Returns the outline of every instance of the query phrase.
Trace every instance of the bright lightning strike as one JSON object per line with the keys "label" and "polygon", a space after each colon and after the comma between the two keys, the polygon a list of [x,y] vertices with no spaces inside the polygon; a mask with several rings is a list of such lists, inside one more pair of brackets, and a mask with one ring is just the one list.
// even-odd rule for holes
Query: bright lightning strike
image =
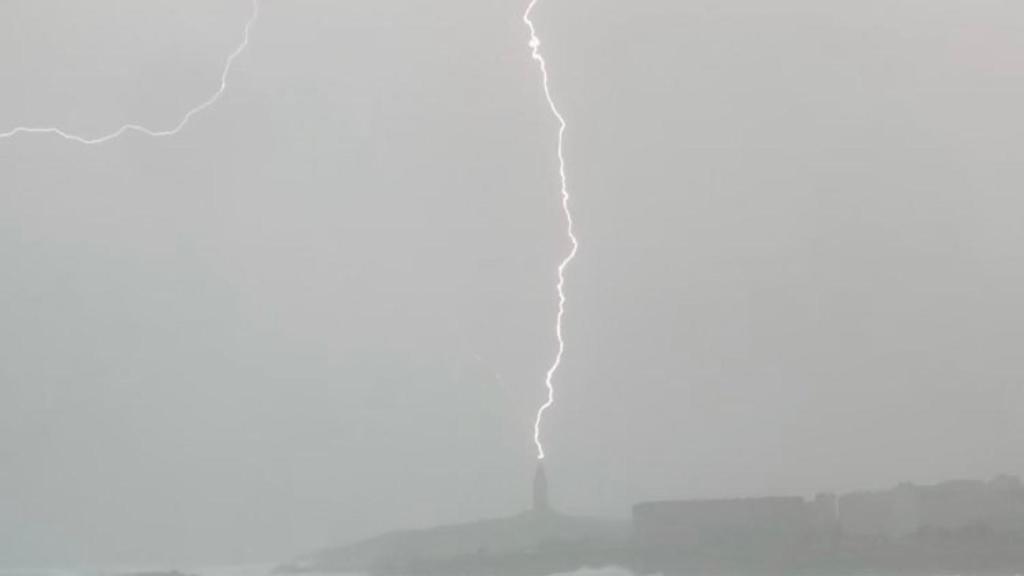
{"label": "bright lightning strike", "polygon": [[[568,190],[564,154],[564,139],[567,123],[557,107],[551,94],[546,62],[540,51],[540,41],[530,15],[540,0],[531,0],[523,16],[523,21],[529,29],[531,56],[539,65],[544,95],[551,111],[559,123],[557,150],[559,166],[561,204],[567,223],[567,233],[572,248],[559,264],[557,271],[558,312],[556,317],[555,332],[558,344],[556,356],[545,377],[545,383],[548,393],[546,401],[537,410],[534,428],[534,440],[538,453],[538,459],[543,459],[545,455],[540,437],[541,425],[544,413],[554,402],[553,379],[561,364],[564,348],[563,331],[562,327],[565,310],[565,270],[577,254],[579,244],[573,232],[573,219],[569,206],[570,196]],[[212,106],[221,99],[227,88],[227,81],[235,61],[247,49],[251,29],[259,16],[259,0],[253,0],[251,14],[245,25],[242,41],[227,58],[222,72],[219,88],[207,99],[186,112],[176,125],[168,129],[156,130],[137,124],[126,124],[105,135],[91,138],[70,133],[58,127],[18,127],[0,134],[0,140],[8,139],[21,134],[40,134],[55,135],[69,141],[87,145],[98,145],[114,140],[129,132],[137,132],[153,137],[164,137],[176,135],[184,129],[192,118]]]}
{"label": "bright lightning strike", "polygon": [[245,25],[242,41],[227,58],[221,76],[220,85],[216,92],[204,101],[186,112],[176,125],[168,129],[156,130],[137,124],[126,124],[114,131],[102,136],[90,138],[67,132],[57,127],[17,127],[9,131],[0,133],[0,140],[11,138],[20,134],[41,134],[56,135],[69,141],[87,145],[93,145],[102,144],[116,139],[129,132],[136,132],[155,137],[165,137],[175,135],[182,131],[194,116],[212,106],[222,97],[227,88],[227,80],[236,58],[244,52],[249,42],[250,30],[259,15],[259,0],[252,0],[252,12]]}
{"label": "bright lightning strike", "polygon": [[564,153],[564,138],[567,125],[565,119],[559,111],[551,94],[546,62],[540,51],[540,41],[530,15],[540,0],[531,0],[523,16],[523,20],[530,32],[529,45],[532,57],[538,64],[540,69],[544,94],[551,111],[559,123],[557,150],[559,165],[561,203],[567,224],[567,233],[572,248],[558,266],[557,275],[558,312],[556,318],[555,332],[558,346],[556,355],[552,364],[546,373],[545,382],[548,394],[546,400],[537,411],[534,428],[534,439],[540,460],[544,459],[545,455],[540,437],[541,425],[544,413],[554,402],[554,394],[553,379],[560,366],[564,350],[563,323],[566,299],[564,288],[565,282],[565,270],[577,254],[579,244],[573,232],[573,217],[569,206],[570,196],[568,191]]}

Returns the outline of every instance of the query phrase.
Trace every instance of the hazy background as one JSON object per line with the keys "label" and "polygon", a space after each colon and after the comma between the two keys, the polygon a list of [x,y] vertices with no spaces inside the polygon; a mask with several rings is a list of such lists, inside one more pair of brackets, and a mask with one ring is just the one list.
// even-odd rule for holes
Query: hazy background
{"label": "hazy background", "polygon": [[[553,122],[544,104],[520,16],[526,3],[488,0],[335,2],[265,0],[247,52],[236,63],[225,98],[172,140],[132,136],[95,148],[32,135],[0,143],[0,564],[266,561],[386,529],[517,512],[527,506],[533,464],[532,421],[553,351],[554,269],[567,247],[558,205]],[[567,151],[581,253],[569,273],[568,349],[544,432],[554,503],[563,509],[627,515],[630,503],[645,498],[809,493],[1022,471],[1024,427],[1021,186],[1023,182],[1024,5],[1010,0],[869,0],[838,6],[810,0],[646,0],[638,2],[547,0],[535,13],[559,103],[570,124]],[[250,5],[246,0],[7,0],[0,9],[0,127],[54,124],[90,136],[129,121],[164,128],[216,88],[224,57],[237,45]]]}

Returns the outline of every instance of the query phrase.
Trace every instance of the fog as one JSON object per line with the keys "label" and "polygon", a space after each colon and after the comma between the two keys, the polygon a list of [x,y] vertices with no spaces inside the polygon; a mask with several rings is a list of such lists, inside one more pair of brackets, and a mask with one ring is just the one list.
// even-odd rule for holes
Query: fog
{"label": "fog", "polygon": [[[544,102],[519,1],[265,1],[222,99],[172,139],[131,134],[101,146],[84,146],[41,134],[0,139],[0,566],[280,561],[306,551],[390,530],[516,513],[528,507],[534,466],[533,421],[554,352],[555,267],[569,249],[557,193],[556,122]],[[565,355],[543,431],[552,501],[560,510],[627,517],[634,502],[652,499],[813,494],[1022,471],[1024,272],[1020,266],[1024,118],[1019,111],[1024,88],[1024,5],[1006,0],[867,0],[842,6],[808,0],[644,0],[640,2],[550,0],[534,11],[558,106],[567,119],[566,158],[580,253],[568,271]],[[7,0],[0,7],[0,133],[20,125],[52,125],[94,136],[131,121],[164,128],[211,93],[252,9],[249,0]]]}

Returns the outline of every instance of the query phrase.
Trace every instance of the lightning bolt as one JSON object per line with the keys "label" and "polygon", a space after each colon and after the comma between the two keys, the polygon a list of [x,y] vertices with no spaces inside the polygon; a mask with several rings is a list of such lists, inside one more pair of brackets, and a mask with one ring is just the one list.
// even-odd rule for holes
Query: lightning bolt
{"label": "lightning bolt", "polygon": [[541,440],[541,425],[545,411],[553,405],[554,401],[553,379],[561,364],[565,346],[563,336],[563,322],[566,301],[565,290],[565,271],[578,252],[579,244],[573,230],[573,217],[569,206],[570,196],[567,185],[566,166],[564,155],[564,142],[567,123],[559,111],[551,94],[547,64],[540,50],[541,43],[534,24],[530,17],[539,0],[531,0],[523,16],[523,21],[529,29],[530,37],[529,44],[532,59],[537,62],[541,73],[543,92],[551,112],[559,123],[557,146],[557,153],[559,165],[561,205],[567,224],[567,235],[571,244],[570,250],[559,264],[557,271],[557,280],[558,309],[555,326],[555,333],[557,340],[557,352],[553,361],[545,376],[545,385],[547,389],[547,399],[537,410],[534,427],[534,441],[538,454],[538,460],[544,460],[545,454]]}
{"label": "lightning bolt", "polygon": [[[557,353],[545,376],[547,399],[537,410],[534,427],[534,438],[539,460],[544,459],[545,455],[541,438],[541,425],[545,411],[554,404],[554,391],[553,380],[561,364],[564,351],[563,324],[566,300],[565,291],[565,271],[578,252],[579,244],[573,230],[573,219],[569,204],[570,198],[567,183],[564,143],[567,124],[557,107],[551,93],[547,64],[540,50],[540,41],[534,24],[530,17],[539,0],[531,0],[522,18],[530,33],[529,45],[532,59],[536,61],[541,72],[543,92],[550,110],[558,122],[557,154],[559,166],[561,206],[567,223],[566,232],[571,244],[570,250],[558,265],[556,290],[558,297],[558,308],[555,325],[555,333],[557,341]],[[235,61],[248,47],[251,29],[260,15],[260,0],[252,0],[252,11],[245,24],[242,40],[232,53],[228,55],[223,68],[218,89],[208,98],[186,112],[176,124],[170,128],[158,130],[134,123],[126,124],[107,134],[91,138],[68,132],[58,127],[19,126],[0,134],[0,141],[24,134],[55,135],[72,142],[87,145],[98,145],[112,141],[129,132],[136,132],[153,137],[165,137],[177,135],[187,126],[193,117],[211,107],[219,101],[227,90],[229,76]]]}
{"label": "lightning bolt", "polygon": [[9,139],[21,134],[37,134],[56,135],[66,140],[86,145],[95,145],[102,144],[112,141],[129,132],[137,132],[153,137],[164,137],[173,136],[181,132],[193,117],[214,105],[223,95],[227,88],[227,80],[235,61],[245,50],[248,46],[251,28],[259,16],[259,0],[252,0],[252,11],[245,25],[242,41],[227,58],[221,75],[219,88],[208,98],[186,112],[176,125],[168,129],[155,130],[139,124],[125,124],[114,131],[101,136],[90,138],[70,133],[58,127],[17,127],[6,132],[0,133],[0,140]]}

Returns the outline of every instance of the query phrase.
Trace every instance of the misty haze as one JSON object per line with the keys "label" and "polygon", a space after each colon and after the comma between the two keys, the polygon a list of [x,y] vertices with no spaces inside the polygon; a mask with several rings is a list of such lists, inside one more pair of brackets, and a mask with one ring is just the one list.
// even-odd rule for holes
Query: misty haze
{"label": "misty haze", "polygon": [[6,0],[0,11],[0,576],[457,576],[622,576],[630,574],[1024,574],[1024,303],[1024,197],[1024,4],[1008,0],[867,0],[839,4],[808,0],[450,0]]}

